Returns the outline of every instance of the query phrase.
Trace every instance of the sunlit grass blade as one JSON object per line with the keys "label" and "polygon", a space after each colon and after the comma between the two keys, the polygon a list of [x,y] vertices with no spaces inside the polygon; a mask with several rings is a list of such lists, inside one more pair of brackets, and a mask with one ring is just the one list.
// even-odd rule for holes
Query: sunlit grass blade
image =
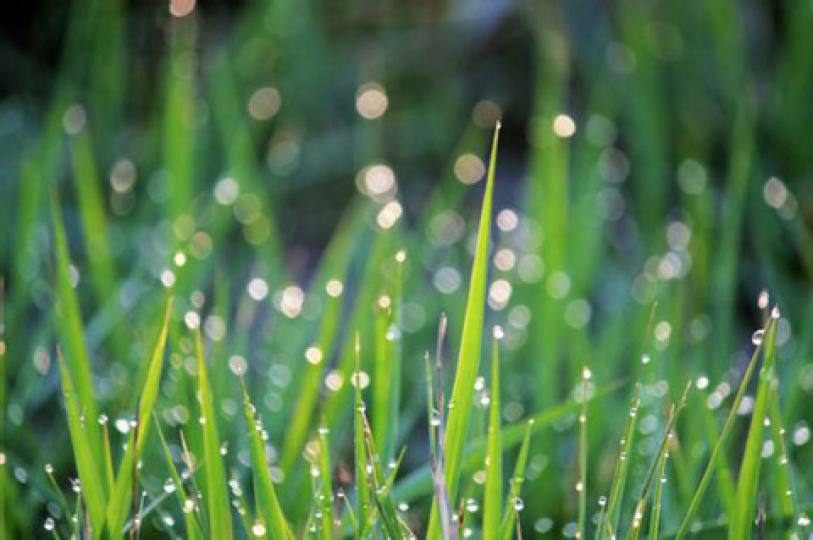
{"label": "sunlit grass blade", "polygon": [[729,540],[737,540],[748,538],[752,529],[754,514],[757,498],[762,457],[764,422],[769,414],[769,399],[772,385],[776,384],[776,376],[774,371],[776,326],[775,322],[779,319],[778,309],[774,307],[775,313],[770,316],[773,324],[769,323],[767,330],[761,339],[765,340],[763,365],[759,374],[759,381],[744,452],[741,464],[737,487],[737,501],[735,513],[729,524]]}
{"label": "sunlit grass blade", "polygon": [[95,417],[88,418],[82,411],[70,373],[65,364],[59,349],[58,355],[69,428],[74,455],[74,460],[78,471],[81,484],[81,497],[84,499],[89,518],[90,526],[93,538],[100,538],[103,530],[105,518],[105,505],[106,493],[104,488],[100,465],[96,462],[87,433],[87,425],[96,424]]}
{"label": "sunlit grass blade", "polygon": [[494,331],[491,373],[491,397],[487,438],[487,449],[485,466],[486,476],[483,516],[483,536],[489,538],[499,538],[502,507],[502,465],[501,414],[499,364],[499,340],[502,336],[502,329],[495,326]]}
{"label": "sunlit grass blade", "polygon": [[[449,407],[449,417],[444,444],[447,485],[449,499],[453,501],[456,497],[462,457],[471,414],[475,380],[478,373],[481,353],[488,266],[493,190],[500,127],[499,123],[495,130],[491,151],[486,185],[481,212],[467,301],[456,371]],[[436,509],[433,507],[428,534],[430,538],[436,539],[440,532]]]}
{"label": "sunlit grass blade", "polygon": [[57,326],[64,351],[65,362],[76,391],[75,398],[80,411],[91,420],[86,424],[85,435],[96,466],[101,468],[96,473],[102,478],[102,441],[100,425],[95,421],[98,415],[97,404],[94,391],[89,357],[86,346],[80,308],[76,291],[72,284],[70,255],[61,210],[55,194],[52,194],[51,207],[57,263]]}
{"label": "sunlit grass blade", "polygon": [[[677,540],[684,538],[688,532],[692,519],[697,511],[716,467],[717,458],[729,437],[741,403],[763,348],[763,340],[760,340],[754,350],[748,364],[719,436],[712,450],[708,463],[698,484],[689,506],[682,520],[676,536]],[[772,318],[762,331],[762,335],[771,332],[775,322]]]}
{"label": "sunlit grass blade", "polygon": [[510,540],[514,537],[515,525],[517,517],[517,501],[521,500],[521,489],[525,479],[525,470],[529,453],[532,430],[535,421],[532,419],[527,423],[524,437],[521,444],[510,485],[508,501],[507,499],[500,528],[500,537],[504,540]]}
{"label": "sunlit grass blade", "polygon": [[203,436],[205,478],[208,502],[210,537],[226,540],[230,540],[233,536],[230,500],[226,489],[224,465],[220,449],[220,441],[217,428],[217,417],[209,380],[201,334],[199,331],[195,333],[201,419]]}
{"label": "sunlit grass blade", "polygon": [[128,505],[132,502],[132,491],[136,488],[132,472],[140,459],[149,432],[150,420],[158,395],[170,319],[174,299],[170,298],[167,302],[161,324],[159,328],[147,372],[138,402],[136,424],[131,431],[123,458],[119,466],[115,481],[115,486],[108,503],[106,512],[109,536],[117,538],[119,536],[126,518]]}
{"label": "sunlit grass blade", "polygon": [[266,451],[265,436],[260,436],[266,432],[260,421],[256,416],[256,410],[250,400],[244,384],[243,387],[244,410],[249,438],[251,458],[251,466],[253,474],[258,513],[262,518],[270,538],[293,538],[277,496],[266,460]]}

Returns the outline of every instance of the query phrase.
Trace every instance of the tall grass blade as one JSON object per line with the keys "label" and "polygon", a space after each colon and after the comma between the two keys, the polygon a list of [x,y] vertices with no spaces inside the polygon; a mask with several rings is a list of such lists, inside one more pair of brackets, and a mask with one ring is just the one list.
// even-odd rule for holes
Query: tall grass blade
{"label": "tall grass blade", "polygon": [[[479,368],[482,340],[488,265],[488,253],[490,238],[492,199],[500,126],[498,122],[494,135],[476,244],[476,249],[473,263],[454,384],[449,405],[449,419],[445,439],[446,484],[450,501],[454,501],[456,497],[464,446],[472,407],[474,384]],[[438,526],[437,511],[434,507],[429,528],[429,537],[436,539],[441,531]]]}

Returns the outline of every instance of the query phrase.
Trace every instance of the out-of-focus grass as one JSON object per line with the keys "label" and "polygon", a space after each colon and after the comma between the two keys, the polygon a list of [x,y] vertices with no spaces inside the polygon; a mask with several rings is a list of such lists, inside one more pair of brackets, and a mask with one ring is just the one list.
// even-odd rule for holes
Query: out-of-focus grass
{"label": "out-of-focus grass", "polygon": [[[594,536],[730,536],[810,534],[810,441],[813,326],[811,207],[813,192],[807,131],[812,120],[811,6],[789,0],[772,4],[647,2],[444,3],[395,6],[254,1],[231,8],[175,0],[167,7],[75,0],[40,19],[61,21],[62,33],[31,23],[53,53],[41,60],[18,45],[16,32],[0,46],[0,59],[24,68],[0,104],[0,274],[4,281],[0,349],[0,538],[60,535],[228,537],[439,535],[443,527],[431,528],[434,459],[442,452],[451,530],[477,537]],[[433,364],[429,411],[444,392],[446,436],[428,441],[424,356]],[[495,324],[504,329],[497,369],[481,369],[482,335]],[[441,371],[434,373],[436,322],[443,311],[449,321]],[[176,297],[167,322],[166,353],[154,351],[167,292]],[[497,178],[485,144],[499,119],[503,122]],[[677,423],[669,425],[668,404],[678,403],[687,377],[696,382]],[[750,340],[754,328],[765,328],[766,355]],[[782,305],[781,317],[767,318],[773,304]]]}

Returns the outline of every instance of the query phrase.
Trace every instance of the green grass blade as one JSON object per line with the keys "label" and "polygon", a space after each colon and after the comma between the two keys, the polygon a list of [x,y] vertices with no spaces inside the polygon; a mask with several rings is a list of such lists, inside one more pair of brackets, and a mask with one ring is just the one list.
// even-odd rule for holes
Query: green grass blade
{"label": "green grass blade", "polygon": [[[361,385],[356,383],[354,393],[355,399],[354,422],[354,450],[358,527],[358,536],[362,538],[366,534],[369,522],[369,515],[371,510],[369,485],[367,478],[367,466],[364,424],[364,417],[365,405],[362,398]],[[356,373],[360,373],[360,347],[359,336],[356,334]]]}
{"label": "green grass blade", "polygon": [[103,431],[103,443],[104,463],[105,481],[108,493],[113,493],[115,484],[115,477],[112,453],[110,442],[108,424],[106,420],[104,420]]}
{"label": "green grass blade", "polygon": [[686,404],[688,395],[692,385],[691,379],[686,385],[680,400],[677,404],[672,406],[670,415],[656,456],[651,465],[644,481],[638,501],[636,505],[628,535],[629,539],[637,539],[641,533],[643,516],[646,509],[649,496],[654,484],[659,481],[660,477],[656,477],[660,467],[661,461],[666,459],[666,455],[669,449],[669,442],[678,419]]}
{"label": "green grass blade", "polygon": [[[494,134],[492,145],[486,185],[480,219],[462,334],[454,383],[449,404],[449,417],[446,431],[445,448],[445,458],[448,495],[450,501],[455,501],[463,453],[472,407],[474,384],[479,368],[482,340],[488,265],[488,251],[490,239],[493,188],[500,126],[498,124]],[[440,533],[437,510],[433,508],[429,529],[429,537],[436,539]]]}
{"label": "green grass blade", "polygon": [[318,401],[320,389],[322,388],[325,365],[332,349],[337,329],[341,321],[342,296],[334,297],[326,294],[324,298],[326,302],[318,335],[315,343],[308,348],[305,353],[305,371],[301,379],[293,417],[291,423],[286,431],[285,442],[283,446],[280,464],[283,471],[288,474],[298,461],[307,438],[312,429],[312,424]]}
{"label": "green grass blade", "polygon": [[397,514],[391,483],[395,470],[391,479],[387,479],[383,470],[372,432],[365,416],[364,419],[365,439],[368,456],[367,457],[372,469],[369,475],[371,495],[376,504],[377,509],[388,538],[395,539],[401,539],[412,534]]}
{"label": "green grass blade", "polygon": [[502,334],[502,328],[495,327],[494,331],[491,384],[491,396],[488,432],[487,437],[486,470],[486,478],[483,517],[483,535],[487,538],[499,538],[502,506],[502,448],[500,414],[501,416],[500,399],[499,356],[498,336]]}
{"label": "green grass blade", "polygon": [[[760,341],[753,352],[726,419],[719,437],[713,448],[707,465],[697,487],[676,535],[677,540],[684,538],[688,532],[692,520],[698,509],[715,469],[717,458],[732,431],[734,421],[759,357],[762,351],[764,342]],[[772,318],[763,330],[763,335],[772,331],[775,322]]]}
{"label": "green grass blade", "polygon": [[202,339],[199,330],[195,335],[202,425],[205,468],[206,491],[208,498],[210,537],[226,540],[230,540],[233,536],[230,500],[226,489],[224,465],[220,451],[220,443],[217,426],[217,416],[209,381]]}
{"label": "green grass blade", "polygon": [[616,466],[607,503],[606,509],[602,510],[596,537],[605,539],[613,537],[616,533],[621,505],[629,467],[629,457],[631,453],[640,404],[640,385],[636,384],[634,390],[624,432],[620,445],[620,453]]}
{"label": "green grass blade", "polygon": [[586,528],[587,498],[586,500],[587,486],[588,448],[587,417],[588,419],[588,401],[587,397],[589,380],[592,375],[590,370],[585,365],[582,372],[581,408],[578,422],[579,426],[578,457],[578,478],[576,486],[576,490],[578,494],[577,538],[585,538]]}
{"label": "green grass blade", "polygon": [[649,540],[657,540],[659,536],[660,520],[662,509],[664,487],[666,466],[669,455],[668,451],[661,453],[657,469],[657,481],[652,506],[652,512],[650,520]]}
{"label": "green grass blade", "polygon": [[329,429],[323,425],[318,429],[319,441],[319,467],[321,483],[319,498],[321,502],[322,524],[321,531],[323,540],[331,540],[334,536],[333,507],[332,475],[330,451],[329,446]]}
{"label": "green grass blade", "polygon": [[286,520],[275,490],[266,459],[266,447],[264,439],[261,435],[264,429],[260,421],[256,416],[254,406],[250,401],[247,391],[243,384],[244,411],[246,419],[250,445],[251,461],[258,511],[264,522],[268,535],[272,538],[284,539],[293,537]]}
{"label": "green grass blade", "polygon": [[125,521],[134,486],[131,471],[134,465],[140,459],[149,431],[153,409],[158,397],[164,355],[173,303],[171,296],[167,303],[152,354],[145,380],[138,401],[137,424],[130,434],[126,450],[118,469],[115,481],[115,486],[107,506],[107,522],[109,535],[113,538],[119,538]]}
{"label": "green grass blade", "polygon": [[95,459],[88,436],[88,426],[92,424],[98,425],[95,417],[88,418],[82,411],[70,373],[59,350],[58,356],[62,381],[63,391],[67,412],[69,430],[74,453],[74,457],[81,484],[81,492],[88,514],[93,538],[100,538],[104,526],[105,516],[105,503],[106,495],[102,480],[104,476],[100,474],[101,468]]}
{"label": "green grass blade", "polygon": [[81,221],[86,244],[91,279],[99,305],[103,305],[113,296],[115,289],[115,276],[108,241],[104,199],[101,190],[102,183],[97,170],[93,148],[93,144],[87,129],[84,130],[72,137],[70,146],[72,159],[74,182],[78,199]]}
{"label": "green grass blade", "polygon": [[402,283],[406,253],[401,249],[395,256],[396,267],[392,295],[388,302],[377,302],[375,318],[375,365],[373,375],[373,432],[376,437],[377,447],[381,449],[380,458],[385,461],[391,459],[394,453],[398,428],[398,417],[400,400],[401,380]]}
{"label": "green grass blade", "polygon": [[[759,375],[759,382],[744,453],[741,464],[737,488],[737,501],[735,513],[729,524],[729,540],[739,540],[749,538],[752,528],[756,503],[762,457],[764,422],[769,413],[769,395],[771,391],[771,385],[775,384],[774,363],[775,356],[774,352],[776,332],[776,323],[770,324],[764,337],[766,343],[764,350],[764,362]],[[773,321],[779,320],[778,309],[775,316],[771,315]]]}
{"label": "green grass blade", "polygon": [[172,455],[169,448],[157,417],[154,416],[156,426],[156,430],[159,436],[172,483],[183,513],[186,527],[186,538],[189,540],[195,540],[204,538],[200,525],[196,519],[194,509],[196,505],[194,500],[187,492],[173,460]]}
{"label": "green grass blade", "polygon": [[770,416],[770,423],[774,439],[778,442],[779,450],[776,473],[778,477],[776,481],[778,490],[777,495],[780,507],[785,515],[797,515],[797,510],[796,495],[794,487],[793,475],[791,469],[787,444],[777,389],[772,387],[770,402],[771,411]]}
{"label": "green grass blade", "polygon": [[69,250],[60,207],[56,195],[52,194],[51,205],[57,261],[57,287],[58,309],[57,324],[71,381],[75,384],[77,405],[82,413],[92,421],[87,422],[85,431],[88,444],[98,470],[97,475],[102,478],[102,441],[100,425],[96,421],[98,413],[90,365],[90,361],[86,346],[79,302],[76,291],[72,285]]}
{"label": "green grass blade", "polygon": [[530,419],[527,423],[524,437],[520,448],[510,486],[509,495],[503,515],[500,531],[500,537],[504,540],[511,540],[514,535],[514,529],[517,516],[517,511],[515,503],[520,498],[522,485],[525,479],[525,471],[530,445],[531,435],[533,431],[534,419]]}

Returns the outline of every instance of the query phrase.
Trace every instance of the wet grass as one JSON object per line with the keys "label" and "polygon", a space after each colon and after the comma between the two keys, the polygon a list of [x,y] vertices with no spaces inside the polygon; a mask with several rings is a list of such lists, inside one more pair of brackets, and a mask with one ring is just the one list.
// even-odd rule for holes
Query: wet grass
{"label": "wet grass", "polygon": [[[333,40],[327,7],[313,1],[304,16],[295,2],[248,3],[224,40],[212,43],[198,14],[165,19],[166,51],[153,69],[161,85],[137,91],[150,99],[146,120],[126,115],[125,4],[76,1],[71,9],[61,65],[49,99],[13,138],[0,132],[0,147],[13,180],[0,185],[4,234],[0,275],[0,538],[562,538],[805,538],[811,534],[810,449],[813,331],[810,146],[804,143],[810,118],[810,10],[789,2],[751,16],[765,23],[762,34],[725,21],[745,16],[733,1],[700,7],[670,1],[664,14],[631,0],[595,14],[603,58],[572,22],[586,16],[570,3],[512,4],[501,20],[522,22],[534,68],[530,104],[518,104],[490,85],[465,112],[452,105],[464,97],[453,84],[410,110],[399,78],[376,70],[361,77],[386,81],[386,87],[346,80],[351,121],[335,115],[320,93],[354,61]],[[297,237],[341,204],[343,215],[324,218],[325,244],[302,250]],[[764,40],[776,63],[749,54],[748,40]],[[444,39],[456,40],[455,25],[479,25],[460,13]],[[416,39],[392,28],[393,42]],[[323,122],[342,126],[314,137]],[[262,70],[274,50],[273,77]],[[297,207],[307,197],[325,204]]]}

